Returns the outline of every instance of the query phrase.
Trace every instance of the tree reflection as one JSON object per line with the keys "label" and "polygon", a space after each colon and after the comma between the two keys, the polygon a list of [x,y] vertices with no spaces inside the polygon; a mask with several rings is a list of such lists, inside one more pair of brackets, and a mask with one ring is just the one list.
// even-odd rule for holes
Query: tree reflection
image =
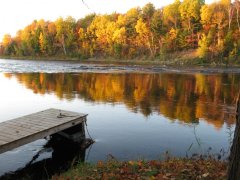
{"label": "tree reflection", "polygon": [[185,123],[198,123],[200,119],[204,120],[218,128],[222,127],[224,122],[228,125],[234,124],[235,102],[235,95],[238,93],[240,76],[235,74],[219,74],[215,75],[195,74],[170,74],[166,73],[160,74],[111,74],[89,73],[81,73],[77,74],[67,73],[52,74],[40,73],[32,73],[28,74],[5,74],[6,78],[16,77],[19,82],[35,93],[43,94],[50,93],[54,93],[60,99],[66,99],[70,101],[76,98],[84,99],[85,101],[109,103],[123,103],[131,110],[135,112],[140,112],[146,116],[156,113],[162,114],[173,121],[178,120]]}

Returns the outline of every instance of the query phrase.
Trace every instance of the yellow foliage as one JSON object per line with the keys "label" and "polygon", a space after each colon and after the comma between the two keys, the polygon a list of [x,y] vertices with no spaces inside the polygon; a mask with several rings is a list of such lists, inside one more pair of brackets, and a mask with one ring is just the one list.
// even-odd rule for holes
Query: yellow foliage
{"label": "yellow foliage", "polygon": [[12,39],[11,35],[9,34],[5,34],[2,41],[3,46],[6,47],[11,43]]}

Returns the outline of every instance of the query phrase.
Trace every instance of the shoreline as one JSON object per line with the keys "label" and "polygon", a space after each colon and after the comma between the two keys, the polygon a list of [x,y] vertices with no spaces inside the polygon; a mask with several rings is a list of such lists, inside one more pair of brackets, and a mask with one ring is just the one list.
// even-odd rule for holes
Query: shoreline
{"label": "shoreline", "polygon": [[[225,73],[240,73],[240,65],[218,65],[214,64],[204,65],[180,64],[182,65],[174,64],[169,64],[157,61],[138,61],[134,60],[130,61],[126,60],[107,60],[99,59],[77,60],[59,60],[58,58],[50,59],[45,60],[41,58],[33,60],[16,58],[17,59],[2,59],[2,64],[0,61],[0,73],[28,73],[32,72],[39,73],[37,72],[50,73],[168,73],[189,74],[200,73],[204,74]],[[24,63],[24,66],[20,65]],[[16,72],[16,66],[18,70]],[[48,64],[48,66],[45,65]]]}
{"label": "shoreline", "polygon": [[7,60],[24,60],[45,61],[60,61],[73,62],[77,62],[93,64],[93,63],[100,64],[132,65],[154,65],[174,67],[174,66],[183,67],[230,67],[228,68],[234,67],[232,68],[240,67],[240,62],[228,63],[224,63],[223,61],[228,61],[224,60],[215,60],[211,62],[207,63],[208,62],[203,62],[206,60],[197,57],[191,58],[170,58],[169,56],[169,60],[161,60],[156,58],[151,60],[152,59],[118,59],[110,57],[106,57],[82,59],[74,57],[52,56],[54,57],[34,56],[21,56],[23,57],[0,56],[0,59]]}
{"label": "shoreline", "polygon": [[180,179],[211,179],[216,180],[227,179],[227,162],[225,161],[217,160],[213,157],[209,157],[205,159],[200,156],[193,158],[168,158],[165,160],[154,160],[146,161],[142,160],[136,161],[119,161],[115,159],[111,159],[106,162],[100,161],[94,164],[90,163],[80,163],[74,166],[67,171],[56,175],[52,176],[52,179],[116,179]]}

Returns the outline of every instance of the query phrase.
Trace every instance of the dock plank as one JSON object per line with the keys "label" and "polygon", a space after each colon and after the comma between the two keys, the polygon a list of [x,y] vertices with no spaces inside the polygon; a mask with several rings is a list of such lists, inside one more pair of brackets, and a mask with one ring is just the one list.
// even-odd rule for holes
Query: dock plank
{"label": "dock plank", "polygon": [[0,145],[2,145],[8,143],[8,142],[1,140],[0,141]]}
{"label": "dock plank", "polygon": [[27,136],[33,133],[33,132],[26,131],[22,130],[17,130],[12,127],[14,126],[9,126],[1,130],[1,134],[6,134],[12,137],[18,136],[16,137],[20,136],[22,137]]}
{"label": "dock plank", "polygon": [[4,130],[5,129],[12,128],[13,130],[20,131],[25,131],[30,133],[34,133],[36,131],[32,129],[27,126],[21,126],[20,124],[12,123],[7,123],[2,126],[0,126],[0,131]]}
{"label": "dock plank", "polygon": [[[86,119],[87,114],[73,112],[56,109],[49,109],[42,111],[11,120],[0,123],[0,153],[2,153],[12,149],[28,143],[45,137],[54,134],[71,127],[84,122]],[[59,118],[61,112],[61,118]]]}
{"label": "dock plank", "polygon": [[[37,130],[41,130],[46,129],[41,126],[36,126],[38,125],[33,126],[29,124],[21,122],[20,121],[17,125],[17,127],[22,128],[23,128],[34,131],[35,132]],[[14,126],[17,124],[13,122],[8,122],[8,124],[12,124]]]}
{"label": "dock plank", "polygon": [[4,141],[9,143],[10,142],[14,140],[12,137],[2,133],[0,135],[0,140]]}
{"label": "dock plank", "polygon": [[43,125],[41,122],[41,124],[30,121],[25,121],[21,122],[18,122],[20,123],[14,122],[9,122],[11,123],[18,124],[18,125],[20,128],[22,124],[23,125],[27,124],[31,127],[32,127],[37,130],[44,129],[46,129],[50,126],[48,125],[49,126]]}

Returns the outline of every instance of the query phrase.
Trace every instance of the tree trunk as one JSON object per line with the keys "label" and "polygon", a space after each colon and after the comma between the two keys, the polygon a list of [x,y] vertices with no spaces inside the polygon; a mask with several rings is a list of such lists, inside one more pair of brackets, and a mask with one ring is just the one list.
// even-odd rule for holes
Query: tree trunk
{"label": "tree trunk", "polygon": [[228,180],[239,180],[240,176],[240,96],[238,97],[237,108],[236,121],[236,125],[233,142],[231,149],[229,161],[228,172]]}
{"label": "tree trunk", "polygon": [[[237,24],[238,24],[238,28],[240,33],[240,23],[239,23],[239,5],[237,4],[237,7],[236,10],[237,10]],[[238,2],[237,2],[238,3]]]}
{"label": "tree trunk", "polygon": [[188,21],[188,30],[190,33],[191,29],[191,18],[189,18]]}
{"label": "tree trunk", "polygon": [[239,9],[237,12],[237,22],[239,31],[240,33],[240,29],[239,18]]}
{"label": "tree trunk", "polygon": [[65,38],[63,33],[62,36],[62,45],[65,57],[67,54],[65,44]]}
{"label": "tree trunk", "polygon": [[174,24],[175,30],[177,30],[177,21],[178,23],[177,17],[175,17]]}
{"label": "tree trunk", "polygon": [[217,42],[218,48],[221,44],[221,40],[220,31],[220,25],[218,25],[217,39]]}
{"label": "tree trunk", "polygon": [[228,30],[230,31],[231,30],[231,26],[233,15],[232,9],[233,10],[231,6],[231,3],[228,8]]}

